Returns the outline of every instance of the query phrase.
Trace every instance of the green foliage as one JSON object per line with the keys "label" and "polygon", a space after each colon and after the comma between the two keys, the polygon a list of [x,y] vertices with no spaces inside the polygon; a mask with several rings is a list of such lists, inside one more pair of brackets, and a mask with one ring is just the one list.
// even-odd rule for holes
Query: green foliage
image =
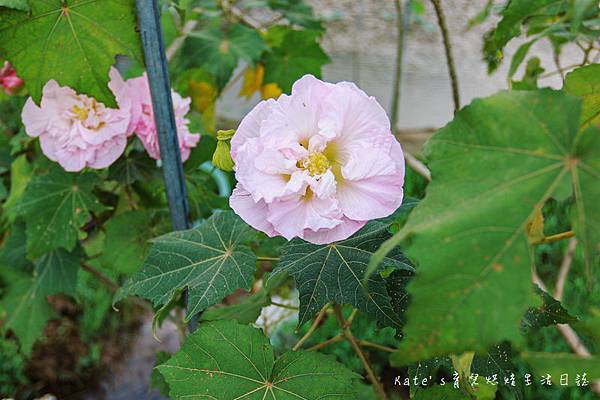
{"label": "green foliage", "polygon": [[[116,54],[126,55],[140,61],[142,57],[139,36],[136,31],[135,4],[134,0],[106,0],[102,1],[72,0],[30,1],[31,12],[4,10],[0,14],[0,29],[3,38],[0,49],[15,67],[35,101],[39,103],[42,93],[42,88],[48,80],[54,79],[62,85],[70,86],[78,92],[87,94],[111,107],[116,103],[107,85],[109,80],[108,74],[110,66],[114,63]],[[69,60],[69,66],[65,68],[65,60]]]}
{"label": "green foliage", "polygon": [[47,321],[55,315],[54,311],[50,307],[45,298],[40,291],[35,279],[28,274],[7,269],[0,272],[0,278],[8,285],[8,289],[2,298],[0,304],[0,314],[3,320],[2,332],[11,331],[17,336],[21,345],[21,351],[26,355],[30,354],[35,342],[42,334]]}
{"label": "green foliage", "polygon": [[14,9],[24,11],[29,11],[29,6],[27,0],[0,0],[0,6]]}
{"label": "green foliage", "polygon": [[207,309],[200,317],[200,321],[235,320],[241,324],[249,324],[255,322],[259,316],[263,307],[269,305],[269,298],[265,290],[261,290],[239,303],[227,306],[215,307]]}
{"label": "green foliage", "polygon": [[267,48],[262,38],[256,31],[241,24],[233,24],[222,26],[210,26],[198,31],[194,31],[188,38],[183,50],[189,67],[200,67],[217,76],[220,88],[225,85],[240,60],[250,63],[255,63]]}
{"label": "green foliage", "polygon": [[[300,295],[299,325],[304,324],[328,302],[335,301],[341,304],[350,304],[364,312],[372,315],[385,324],[398,325],[399,321],[391,306],[384,279],[378,275],[372,275],[365,286],[362,281],[369,259],[378,246],[390,236],[387,224],[375,221],[368,224],[350,238],[327,245],[315,245],[296,238],[281,249],[282,257],[270,278],[273,278],[282,273],[286,273],[295,278]],[[397,269],[413,270],[401,253],[396,251],[387,256],[383,261],[383,267],[393,267]]]}
{"label": "green foliage", "polygon": [[522,326],[525,332],[541,328],[547,326],[559,324],[569,324],[577,322],[577,318],[570,315],[567,310],[564,309],[560,302],[556,300],[546,292],[545,292],[538,288],[537,291],[541,296],[543,300],[543,305],[537,308],[532,308],[527,311],[522,321]]}
{"label": "green foliage", "polygon": [[80,254],[77,250],[71,253],[61,249],[57,249],[45,254],[36,261],[34,273],[35,283],[35,289],[31,297],[41,297],[61,293],[74,296],[76,287],[78,273],[80,266]]}
{"label": "green foliage", "polygon": [[37,176],[28,184],[21,200],[17,206],[18,213],[24,218],[26,224],[27,240],[27,251],[29,256],[34,258],[47,252],[61,247],[69,251],[75,248],[79,234],[79,230],[90,218],[92,212],[102,212],[104,208],[91,191],[99,182],[98,176],[93,173],[74,174],[65,172],[61,167],[54,165],[47,174]]}
{"label": "green foliage", "polygon": [[587,383],[590,384],[590,381],[595,380],[600,378],[600,359],[596,357],[583,358],[575,354],[563,353],[523,353],[522,357],[534,370],[539,376],[550,374],[555,380],[563,374],[568,374],[569,378],[568,385],[572,386],[576,385],[576,377],[586,374]]}
{"label": "green foliage", "polygon": [[[484,45],[484,57],[488,64],[488,70],[491,72],[495,71],[502,61],[504,56],[504,48],[510,41],[525,32],[529,40],[518,49],[513,58],[508,77],[512,77],[534,43],[542,39],[548,39],[554,47],[554,51],[558,54],[562,45],[569,41],[580,41],[584,43],[591,43],[600,36],[596,21],[600,14],[596,2],[588,0],[511,0],[503,9],[501,13],[502,18],[495,28],[486,34]],[[490,14],[482,14],[486,18]]]}
{"label": "green foliage", "polygon": [[[407,255],[417,262],[419,272],[409,286],[411,301],[407,316],[406,336],[398,353],[391,358],[399,364],[439,355],[481,350],[503,340],[521,343],[519,324],[527,308],[536,305],[530,283],[529,250],[526,226],[535,214],[536,205],[541,205],[556,192],[564,193],[564,189],[574,185],[578,207],[576,231],[582,241],[587,244],[588,258],[593,256],[600,237],[590,216],[599,214],[591,200],[598,186],[599,170],[595,160],[600,159],[600,135],[590,132],[578,133],[581,103],[561,93],[546,90],[535,92],[505,92],[483,100],[477,100],[457,114],[454,120],[431,139],[426,148],[434,180],[428,188],[426,197],[417,207],[402,230],[382,246],[372,261],[376,265],[386,253],[401,241],[405,241]],[[519,132],[519,143],[510,139]]]}
{"label": "green foliage", "polygon": [[0,338],[0,395],[14,398],[18,387],[25,384],[28,381],[23,372],[24,362],[23,355],[19,354],[17,344],[12,340]]}
{"label": "green foliage", "polygon": [[197,228],[185,231],[175,232],[154,239],[148,257],[139,271],[120,289],[115,298],[116,302],[130,295],[136,295],[150,300],[157,306],[167,305],[179,290],[188,289],[188,311],[186,320],[196,313],[218,302],[238,288],[249,289],[255,268],[256,258],[245,243],[249,240],[250,229],[233,212],[221,212],[214,215]]}
{"label": "green foliage", "polygon": [[600,122],[600,64],[592,64],[575,70],[566,76],[564,88],[567,93],[583,98],[583,107],[581,119],[581,126],[586,127],[592,124],[596,124]]}
{"label": "green foliage", "polygon": [[276,30],[268,33],[267,38],[271,35],[278,35],[279,44],[273,47],[272,52],[268,54],[265,60],[265,82],[274,82],[280,87],[283,92],[289,93],[294,82],[305,74],[312,74],[320,78],[321,67],[331,61],[318,44],[320,32],[308,30],[299,31],[276,27]]}
{"label": "green foliage", "polygon": [[204,324],[194,333],[188,336],[181,350],[168,361],[157,368],[170,386],[170,396],[175,399],[191,397],[216,397],[225,400],[230,400],[243,397],[255,399],[291,399],[306,398],[353,399],[352,382],[357,376],[329,357],[313,352],[288,352],[275,359],[272,348],[267,338],[257,329],[230,321],[220,321]]}

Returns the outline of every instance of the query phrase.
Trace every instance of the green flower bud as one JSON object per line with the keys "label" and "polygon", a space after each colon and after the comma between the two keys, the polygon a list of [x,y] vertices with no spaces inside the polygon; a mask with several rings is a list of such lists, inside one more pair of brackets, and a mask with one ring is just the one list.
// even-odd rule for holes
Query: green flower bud
{"label": "green flower bud", "polygon": [[214,166],[224,171],[233,171],[234,163],[231,157],[230,150],[230,141],[236,131],[232,129],[230,130],[219,130],[217,133],[217,140],[218,140],[216,149],[213,155],[212,162]]}

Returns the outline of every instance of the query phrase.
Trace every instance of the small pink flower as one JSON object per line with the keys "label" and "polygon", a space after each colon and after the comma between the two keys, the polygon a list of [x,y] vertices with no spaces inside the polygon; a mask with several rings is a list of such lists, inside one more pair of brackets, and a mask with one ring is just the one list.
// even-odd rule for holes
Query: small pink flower
{"label": "small pink flower", "polygon": [[0,69],[0,83],[4,89],[5,93],[12,95],[19,91],[25,82],[19,77],[17,75],[15,70],[11,64],[5,60],[3,68]]}
{"label": "small pink flower", "polygon": [[38,107],[30,96],[26,102],[21,115],[28,136],[39,137],[42,150],[48,158],[59,163],[67,171],[79,171],[85,167],[100,169],[109,166],[123,153],[127,142],[127,129],[129,122],[129,114],[120,110],[108,108],[94,99],[84,95],[79,95],[69,87],[61,87],[55,80],[49,80],[44,87],[41,103]]}
{"label": "small pink flower", "polygon": [[[135,132],[150,156],[157,160],[161,159],[157,133],[154,120],[150,90],[146,73],[141,77],[124,80],[116,69],[112,68],[110,72],[111,81],[108,86],[114,93],[120,108],[129,110],[131,119],[128,129],[129,134]],[[172,96],[182,161],[186,161],[190,155],[191,149],[195,147],[200,139],[200,135],[190,133],[188,126],[189,120],[184,117],[189,112],[191,100],[187,98],[183,98],[173,90]]]}
{"label": "small pink flower", "polygon": [[235,164],[235,173],[238,183],[230,199],[230,204],[234,211],[253,227],[271,236],[281,235],[288,239],[299,237],[316,244],[329,243],[347,238],[365,225],[368,220],[385,217],[391,214],[400,206],[403,197],[404,159],[400,145],[391,132],[389,120],[385,112],[374,98],[368,96],[353,83],[344,82],[333,84],[323,82],[307,74],[295,83],[290,96],[285,95],[259,103],[242,121],[231,142],[231,154]]}

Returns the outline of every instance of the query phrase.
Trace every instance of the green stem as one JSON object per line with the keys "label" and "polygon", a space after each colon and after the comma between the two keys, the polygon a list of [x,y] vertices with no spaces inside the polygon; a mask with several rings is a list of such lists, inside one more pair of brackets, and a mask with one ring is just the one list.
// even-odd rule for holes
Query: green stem
{"label": "green stem", "polygon": [[564,239],[571,238],[575,236],[575,232],[571,230],[569,231],[563,232],[555,235],[547,236],[539,240],[532,243],[533,244],[537,245],[538,244],[542,244],[549,243],[562,240]]}
{"label": "green stem", "polygon": [[296,351],[302,347],[305,342],[309,339],[316,330],[320,324],[326,313],[326,312],[330,305],[330,303],[328,303],[320,310],[319,314],[315,318],[309,329],[305,335],[293,346],[292,351]]}
{"label": "green stem", "polygon": [[280,303],[272,301],[271,302],[270,304],[275,306],[291,310],[298,311],[299,309],[298,307],[281,303]]}
{"label": "green stem", "polygon": [[356,339],[352,333],[349,325],[344,319],[341,308],[338,304],[334,304],[334,314],[343,332],[344,337],[346,338],[362,363],[367,373],[367,375],[373,386],[378,396],[382,400],[387,400],[387,396],[381,384],[375,374],[369,362]]}
{"label": "green stem", "polygon": [[448,70],[451,82],[455,113],[460,109],[460,100],[458,80],[451,46],[444,12],[441,4],[441,0],[431,0],[437,16],[438,22],[442,35],[443,43],[445,51]]}

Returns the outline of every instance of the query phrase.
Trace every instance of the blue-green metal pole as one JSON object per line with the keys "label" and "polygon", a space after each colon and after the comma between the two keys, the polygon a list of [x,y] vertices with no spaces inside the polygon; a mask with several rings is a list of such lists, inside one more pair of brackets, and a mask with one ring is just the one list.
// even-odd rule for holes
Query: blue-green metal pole
{"label": "blue-green metal pole", "polygon": [[160,14],[157,0],[136,0],[137,11],[139,28],[144,52],[144,56],[152,99],[153,109],[159,142],[162,166],[173,229],[180,230],[189,229],[188,214],[188,206],[185,180],[179,147],[172,101],[168,70],[160,19]]}
{"label": "blue-green metal pole", "polygon": [[[136,0],[137,15],[145,62],[150,88],[155,121],[159,142],[162,166],[168,202],[172,221],[173,230],[183,230],[189,228],[187,194],[174,113],[166,58],[158,4],[158,0]],[[192,332],[195,328],[196,322],[194,317],[190,322],[189,327]]]}

